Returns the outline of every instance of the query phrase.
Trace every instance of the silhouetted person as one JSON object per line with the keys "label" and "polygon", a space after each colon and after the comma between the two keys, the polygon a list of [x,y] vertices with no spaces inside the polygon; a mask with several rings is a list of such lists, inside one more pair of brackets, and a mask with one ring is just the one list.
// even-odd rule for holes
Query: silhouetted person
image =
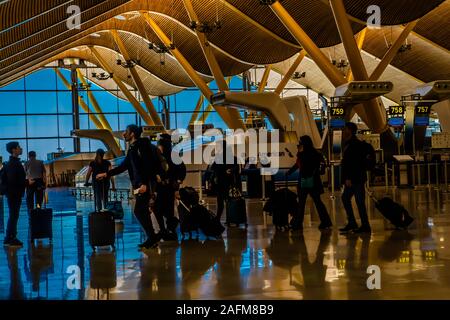
{"label": "silhouetted person", "polygon": [[210,168],[213,172],[215,188],[217,195],[217,211],[216,216],[220,219],[224,209],[224,203],[228,196],[229,191],[232,186],[236,186],[240,188],[240,165],[239,165],[236,157],[234,157],[232,150],[228,146],[224,139],[219,146],[219,151],[214,158],[214,162]]}
{"label": "silhouetted person", "polygon": [[[165,162],[166,170],[161,170],[161,174],[157,176],[156,191],[157,195],[155,203],[155,214],[160,228],[159,237],[166,241],[171,240],[177,240],[176,228],[178,224],[178,220],[174,216],[175,195],[186,176],[186,168],[184,163],[176,164],[172,161],[172,143],[170,135],[164,133],[158,143],[158,147]],[[166,224],[164,221],[164,216],[166,219]]]}
{"label": "silhouetted person", "polygon": [[95,178],[100,179],[108,178],[122,173],[127,170],[129,175],[136,199],[135,203],[134,214],[144,230],[147,236],[147,240],[138,246],[142,248],[151,248],[156,247],[159,240],[156,236],[153,227],[149,210],[149,203],[151,195],[151,187],[152,183],[156,178],[157,170],[160,165],[154,157],[154,151],[149,140],[145,138],[141,138],[142,129],[135,125],[128,125],[123,135],[125,139],[129,144],[129,148],[126,156],[123,162],[117,167],[105,173],[98,174]]}
{"label": "silhouetted person", "polygon": [[99,148],[96,152],[96,156],[94,160],[89,165],[88,171],[86,175],[86,180],[85,185],[86,187],[92,174],[94,178],[92,181],[94,196],[96,203],[96,209],[99,211],[106,208],[106,205],[108,201],[108,197],[110,186],[111,185],[110,181],[112,181],[112,189],[115,190],[114,179],[107,178],[99,180],[95,179],[98,174],[106,173],[113,168],[110,161],[104,159],[105,150]]}
{"label": "silhouetted person", "polygon": [[[356,137],[357,125],[349,121],[345,126],[343,133],[344,148],[341,166],[342,181],[344,182],[344,191],[342,195],[342,200],[347,216],[348,221],[346,226],[340,229],[341,232],[352,232],[362,233],[360,232],[370,233],[371,231],[365,203],[365,184],[367,179],[366,168],[366,163],[367,149],[366,144]],[[358,227],[354,214],[351,200],[354,195],[361,220],[361,227]]]}
{"label": "silhouetted person", "polygon": [[18,142],[13,141],[8,143],[5,147],[10,155],[9,161],[5,163],[2,172],[2,183],[5,187],[7,201],[9,209],[9,216],[5,238],[3,242],[5,246],[21,246],[24,244],[19,240],[17,238],[17,227],[19,216],[22,199],[24,195],[26,186],[26,174],[23,166],[19,158],[23,151]]}
{"label": "silhouetted person", "polygon": [[46,170],[43,161],[36,159],[36,152],[31,150],[28,154],[28,160],[25,165],[26,177],[28,181],[26,196],[28,210],[31,211],[35,205],[41,208],[44,198],[44,191],[46,187]]}
{"label": "silhouetted person", "polygon": [[291,223],[292,229],[297,230],[303,228],[303,224],[306,202],[308,194],[312,197],[319,215],[320,221],[319,229],[323,230],[332,227],[332,223],[327,210],[321,199],[321,195],[324,191],[320,175],[321,169],[324,165],[325,161],[322,154],[315,149],[312,140],[308,135],[304,135],[299,139],[297,160],[293,167],[287,172],[287,176],[291,174],[296,170],[299,169],[299,175],[297,191],[298,192],[299,206],[298,214]]}

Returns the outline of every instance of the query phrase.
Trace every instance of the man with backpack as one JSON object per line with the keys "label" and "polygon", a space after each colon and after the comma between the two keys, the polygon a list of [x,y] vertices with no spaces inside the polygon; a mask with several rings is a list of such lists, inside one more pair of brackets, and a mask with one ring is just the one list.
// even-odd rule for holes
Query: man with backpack
{"label": "man with backpack", "polygon": [[[351,122],[347,122],[343,131],[343,136],[344,146],[343,157],[341,165],[341,176],[344,183],[344,191],[342,195],[342,200],[347,216],[348,222],[346,226],[340,229],[340,232],[371,233],[371,229],[367,213],[365,202],[365,184],[367,180],[367,171],[372,170],[375,164],[375,152],[372,146],[365,142],[360,140],[356,137],[357,129],[357,125]],[[358,227],[353,211],[351,200],[354,195],[361,220],[361,226]]]}
{"label": "man with backpack", "polygon": [[5,195],[6,196],[9,209],[9,216],[5,238],[3,242],[4,246],[21,246],[24,244],[19,240],[17,238],[17,226],[22,199],[24,195],[26,187],[26,174],[23,166],[19,158],[22,153],[22,149],[17,141],[7,143],[6,148],[10,156],[9,161],[5,163],[0,171],[0,194]]}
{"label": "man with backpack", "polygon": [[142,128],[132,124],[127,126],[126,130],[123,135],[125,139],[129,144],[129,148],[125,159],[119,166],[110,170],[106,173],[97,174],[96,179],[100,179],[109,178],[128,170],[129,175],[136,199],[134,213],[145,232],[147,236],[147,240],[143,243],[138,246],[147,249],[156,247],[159,241],[158,237],[155,234],[152,223],[149,210],[149,204],[152,192],[152,186],[155,186],[156,176],[161,173],[158,170],[160,164],[157,159],[155,148],[148,139],[141,137],[142,132]]}

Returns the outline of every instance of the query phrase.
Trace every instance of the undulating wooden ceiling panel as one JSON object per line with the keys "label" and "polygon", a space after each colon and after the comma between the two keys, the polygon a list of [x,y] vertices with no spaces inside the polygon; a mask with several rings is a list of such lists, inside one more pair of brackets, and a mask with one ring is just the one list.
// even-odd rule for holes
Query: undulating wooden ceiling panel
{"label": "undulating wooden ceiling panel", "polygon": [[[20,62],[20,64],[24,64],[42,55],[47,51],[53,52],[57,47],[62,47],[64,42],[69,42],[74,40],[81,31],[76,29],[69,30],[65,21],[54,26],[44,30],[9,47],[2,47],[0,50],[0,70],[4,73],[16,68],[15,63]],[[113,9],[128,1],[129,0],[108,0],[101,6],[93,7],[92,10],[87,10],[81,14],[82,20],[82,30],[85,30],[96,25],[107,18],[110,18],[116,15]]]}
{"label": "undulating wooden ceiling panel", "polygon": [[32,19],[40,14],[56,8],[61,5],[68,3],[73,2],[73,0],[54,0],[50,1],[46,0],[37,0],[33,1],[33,5],[25,6],[23,0],[9,0],[0,4],[0,30],[4,31],[5,30],[18,24],[28,20]]}
{"label": "undulating wooden ceiling panel", "polygon": [[[341,42],[331,9],[327,2],[323,2],[319,0],[286,0],[281,3],[285,8],[304,30],[315,43],[320,47],[327,47],[335,45]],[[258,1],[227,0],[251,18],[259,22],[272,31],[283,38],[295,44],[298,43],[283,25],[272,11],[268,5],[260,5]],[[352,23],[352,27],[355,33],[359,32],[364,26],[357,23]]]}
{"label": "undulating wooden ceiling panel", "polygon": [[406,23],[417,19],[423,16],[445,1],[446,0],[344,0],[347,13],[360,20],[366,21],[370,15],[366,12],[369,6],[376,5],[380,7],[381,11],[381,25],[397,25]]}
{"label": "undulating wooden ceiling panel", "polygon": [[445,2],[441,4],[435,9],[420,19],[415,28],[414,27],[414,32],[427,39],[446,49],[446,50],[450,50],[450,0],[446,0]]}
{"label": "undulating wooden ceiling panel", "polygon": [[[446,51],[436,47],[431,43],[412,34],[408,38],[408,43],[411,44],[411,49],[404,52],[398,52],[391,65],[403,71],[424,82],[430,82],[436,80],[450,79],[450,55]],[[383,28],[381,30],[371,29],[367,30],[366,37],[363,48],[363,50],[381,59],[388,49],[388,44],[395,41],[402,31],[400,26]]]}
{"label": "undulating wooden ceiling panel", "polygon": [[[178,92],[184,88],[173,86],[152,75],[152,74],[141,67],[136,66],[138,73],[141,77],[148,94],[153,96],[162,95],[169,95]],[[105,47],[95,46],[96,49],[106,61],[114,74],[116,76],[130,87],[135,88],[133,80],[129,74],[127,69],[117,65],[115,62],[118,56],[123,60],[123,56]],[[90,62],[98,66],[100,65],[98,61],[91,53],[89,49],[87,47],[76,50],[69,50],[56,56],[55,59],[60,59],[73,57],[74,58],[80,58]]]}

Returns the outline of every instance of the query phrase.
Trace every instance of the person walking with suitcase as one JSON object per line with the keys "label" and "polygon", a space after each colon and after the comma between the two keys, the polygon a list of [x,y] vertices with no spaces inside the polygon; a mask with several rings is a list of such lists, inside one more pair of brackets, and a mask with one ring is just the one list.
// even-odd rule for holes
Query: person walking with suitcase
{"label": "person walking with suitcase", "polygon": [[9,211],[9,217],[7,226],[6,235],[3,242],[4,246],[22,246],[23,244],[21,241],[17,239],[17,227],[19,216],[22,199],[24,195],[26,187],[26,174],[23,166],[19,158],[23,151],[18,142],[14,141],[7,143],[6,148],[10,156],[9,161],[3,165],[3,167],[0,172],[0,188],[1,194],[6,195]]}
{"label": "person walking with suitcase", "polygon": [[[175,195],[186,176],[186,168],[183,162],[177,165],[172,160],[172,143],[170,135],[166,134],[162,134],[158,143],[158,147],[161,153],[165,167],[157,177],[156,192],[157,194],[155,202],[155,213],[160,229],[158,237],[166,241],[174,241],[178,240],[176,229],[178,222],[174,215]],[[164,216],[166,219],[166,224],[164,221]]]}
{"label": "person walking with suitcase", "polygon": [[300,138],[298,146],[297,160],[293,167],[286,173],[287,176],[293,173],[294,171],[299,170],[299,175],[297,191],[298,195],[299,205],[298,213],[291,222],[291,228],[294,230],[302,230],[307,197],[309,194],[312,198],[316,207],[321,222],[319,226],[319,230],[325,230],[332,227],[332,223],[327,210],[321,199],[321,195],[324,191],[321,179],[320,177],[322,168],[324,168],[325,162],[323,155],[318,151],[314,147],[312,140],[309,135],[305,135]]}
{"label": "person walking with suitcase", "polygon": [[43,161],[36,159],[36,152],[31,150],[28,154],[29,160],[25,164],[26,177],[28,181],[26,193],[27,206],[30,213],[35,206],[41,208],[43,203],[44,198],[44,194],[46,187],[46,170]]}
{"label": "person walking with suitcase", "polygon": [[240,167],[237,161],[236,157],[234,157],[232,150],[228,146],[226,140],[223,139],[221,147],[215,157],[214,163],[211,165],[211,169],[213,172],[215,188],[217,195],[217,213],[216,215],[220,221],[225,205],[225,201],[227,198],[231,187],[237,185],[240,180]]}
{"label": "person walking with suitcase", "polygon": [[144,230],[147,236],[147,240],[138,247],[147,249],[156,247],[159,241],[155,234],[153,227],[149,210],[149,203],[151,196],[151,185],[156,176],[156,170],[161,164],[155,163],[152,154],[151,144],[149,140],[145,138],[141,138],[142,129],[136,125],[132,124],[127,126],[126,130],[123,134],[124,138],[129,144],[129,148],[126,156],[123,162],[118,166],[110,170],[106,173],[101,173],[96,176],[96,179],[100,179],[109,178],[124,172],[128,170],[129,175],[136,199],[134,210],[134,214]]}
{"label": "person walking with suitcase", "polygon": [[[368,163],[374,163],[374,153],[373,149],[369,144],[362,141],[356,137],[357,129],[357,125],[351,122],[347,122],[344,128],[342,137],[345,145],[344,148],[342,163],[341,162],[342,169],[341,173],[344,184],[344,191],[342,195],[342,200],[348,219],[347,225],[339,230],[344,233],[352,232],[359,233],[370,233],[371,231],[365,203],[365,185],[367,178]],[[351,202],[353,195],[355,198],[361,220],[361,227],[358,227],[354,214]]]}
{"label": "person walking with suitcase", "polygon": [[96,152],[96,156],[94,160],[89,165],[88,171],[86,175],[86,179],[85,186],[88,186],[91,175],[94,177],[92,183],[94,194],[94,198],[96,202],[96,209],[99,211],[106,208],[108,201],[108,196],[111,183],[112,183],[112,189],[115,189],[114,179],[107,178],[100,180],[94,178],[99,174],[106,173],[113,168],[110,161],[104,159],[105,151],[102,149],[98,149]]}

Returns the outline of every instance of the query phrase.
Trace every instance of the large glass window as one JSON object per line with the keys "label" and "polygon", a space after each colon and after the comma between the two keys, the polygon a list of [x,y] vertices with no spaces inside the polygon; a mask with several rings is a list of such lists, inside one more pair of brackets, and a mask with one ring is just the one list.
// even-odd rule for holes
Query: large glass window
{"label": "large glass window", "polygon": [[[73,152],[73,138],[71,134],[73,129],[72,98],[71,88],[67,88],[55,71],[53,67],[45,67],[0,89],[0,155],[6,160],[9,156],[5,149],[6,142],[13,140],[18,140],[24,148],[24,153],[34,149],[44,160],[47,154],[61,149],[67,152]],[[92,92],[110,125],[114,131],[122,131],[130,124],[144,124],[131,103],[117,96],[118,91],[116,87],[108,91],[89,81],[90,85],[89,90]],[[164,98],[170,111],[170,129],[187,128],[193,112],[201,95],[200,91],[196,88],[188,88],[178,93]],[[226,128],[225,124],[214,109],[204,114],[209,104],[205,99],[201,108],[199,115],[203,117],[207,116],[205,123],[213,124],[215,128]],[[317,94],[305,88],[289,84],[283,94],[300,94],[308,96],[312,109],[319,100]],[[83,138],[81,142],[81,152],[93,152],[98,148],[105,148],[102,142]],[[80,129],[95,129],[95,126],[84,109],[80,107]],[[80,88],[79,94],[94,114],[98,116],[92,105],[85,88]],[[230,84],[230,90],[242,90],[243,80],[239,77],[233,77]],[[163,118],[163,104],[157,97],[152,100],[159,115]],[[71,83],[71,72],[67,69],[59,69],[68,82]],[[217,85],[213,82],[209,85],[213,92],[217,92]],[[132,90],[132,94],[138,98],[136,92]],[[141,103],[145,110],[145,105]]]}

